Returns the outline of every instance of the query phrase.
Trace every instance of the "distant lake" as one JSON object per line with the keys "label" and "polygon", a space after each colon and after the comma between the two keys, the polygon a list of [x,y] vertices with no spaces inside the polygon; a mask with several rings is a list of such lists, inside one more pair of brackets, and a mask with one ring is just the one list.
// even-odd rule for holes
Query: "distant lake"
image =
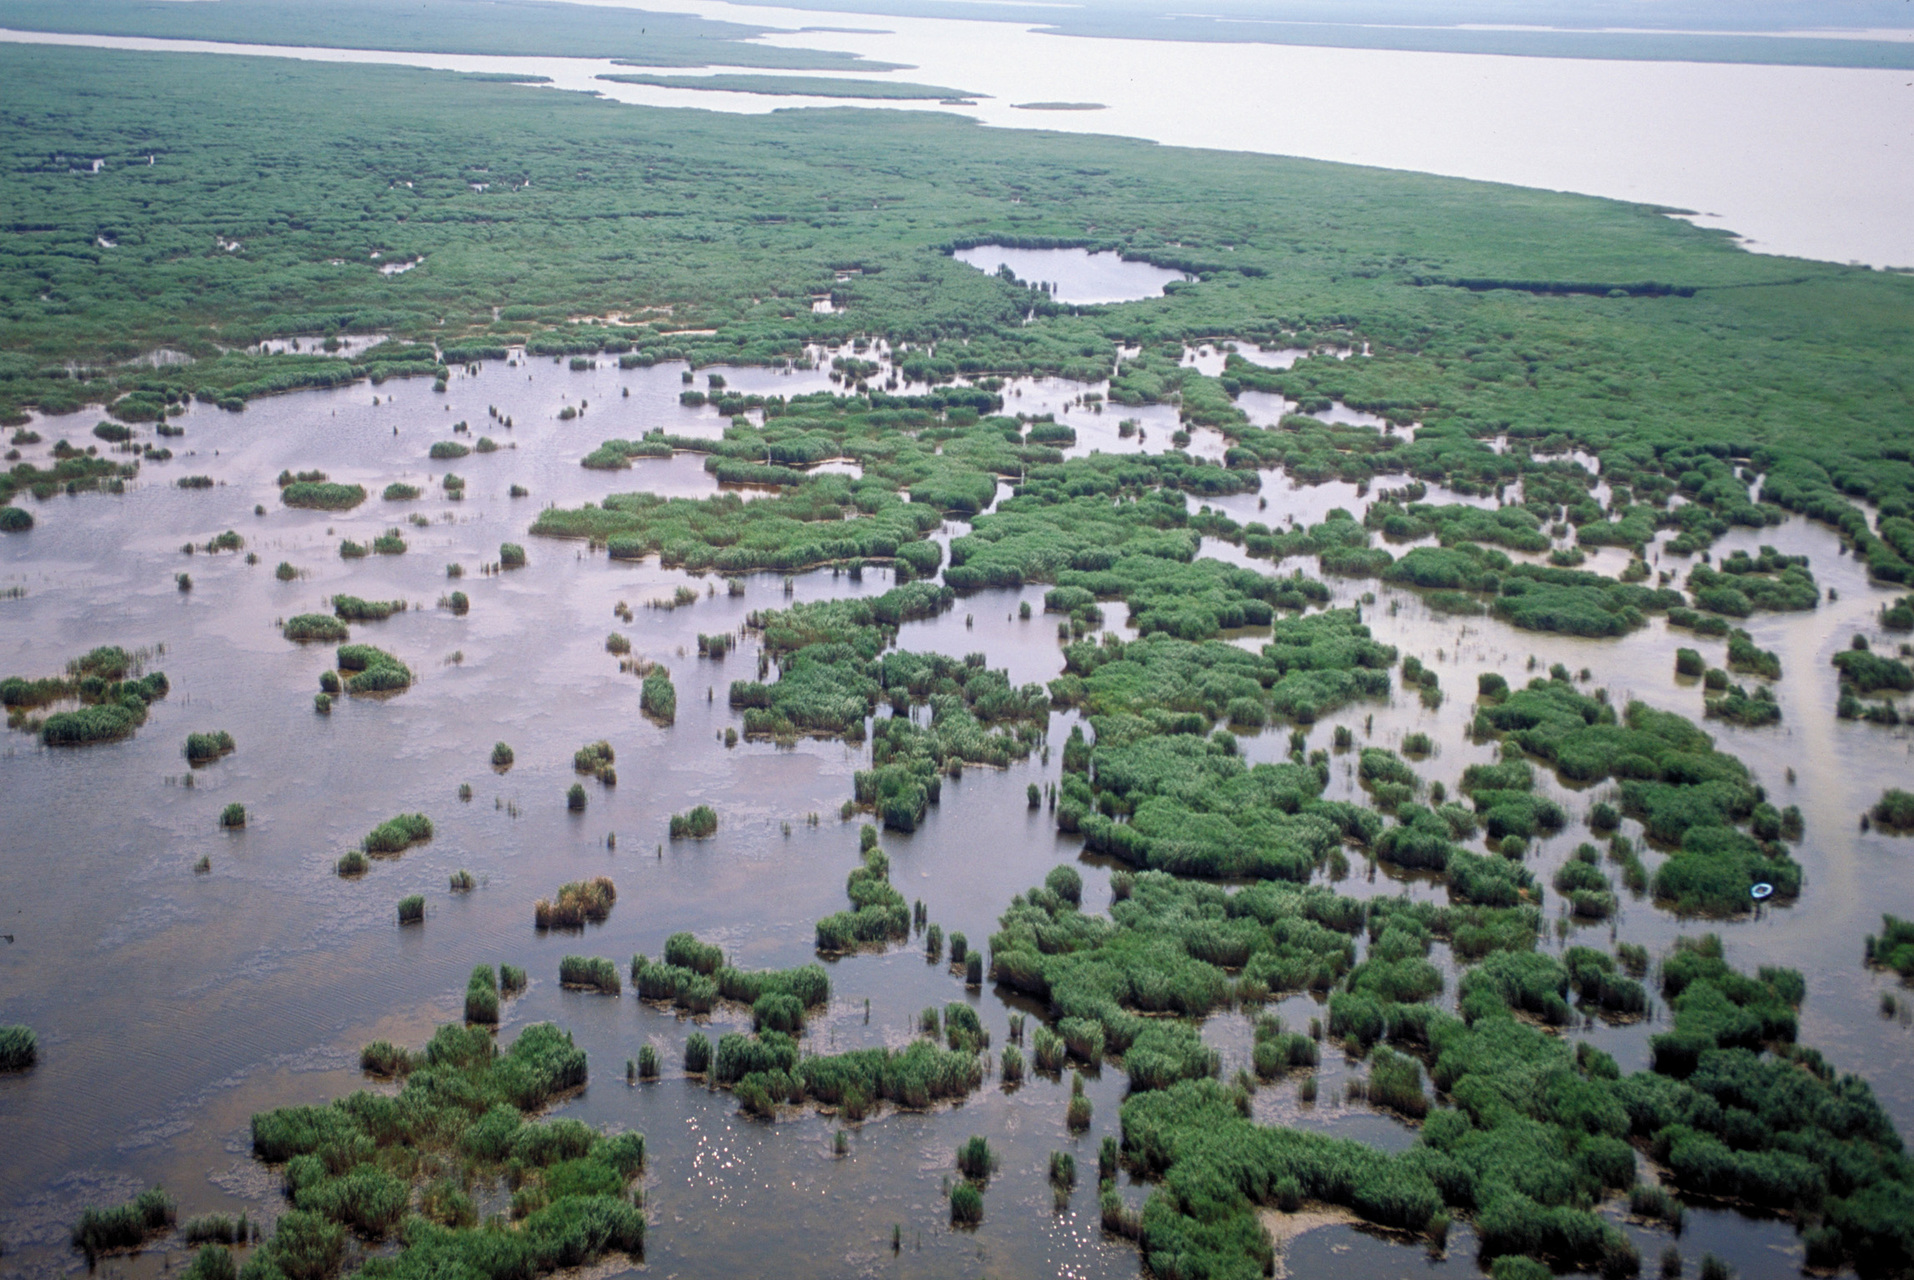
{"label": "distant lake", "polygon": [[[1756,252],[1914,268],[1914,116],[1903,71],[1789,66],[1565,59],[1248,44],[1191,43],[1045,35],[1011,22],[885,17],[876,32],[871,18],[845,14],[844,29],[820,30],[823,13],[685,0],[672,8],[707,18],[791,27],[765,43],[847,51],[912,67],[897,77],[959,85],[992,96],[967,106],[895,102],[882,109],[955,111],[994,126],[1133,136],[1175,145],[1295,156],[1576,192],[1694,211],[1701,225],[1733,230]],[[749,113],[808,106],[873,106],[868,102],[614,84],[593,77],[632,69],[606,60],[353,51],[0,32],[0,39],[127,48],[243,53],[543,75],[555,86],[634,103]],[[1020,111],[1013,104],[1040,100],[1108,103],[1095,112]]]}
{"label": "distant lake", "polygon": [[1017,277],[1033,285],[1048,284],[1050,296],[1060,302],[1074,304],[1113,303],[1160,296],[1168,283],[1188,278],[1183,273],[1140,262],[1126,261],[1115,251],[1092,253],[1084,249],[1020,249],[987,245],[955,252],[955,259],[992,275],[1006,264]]}

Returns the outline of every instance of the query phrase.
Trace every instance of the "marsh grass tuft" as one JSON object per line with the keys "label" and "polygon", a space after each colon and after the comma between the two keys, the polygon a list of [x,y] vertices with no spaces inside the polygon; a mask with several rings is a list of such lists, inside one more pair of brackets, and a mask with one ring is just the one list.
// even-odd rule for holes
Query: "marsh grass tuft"
{"label": "marsh grass tuft", "polygon": [[422,923],[425,912],[425,901],[422,895],[412,895],[400,900],[397,906],[398,923],[402,926],[415,923]]}
{"label": "marsh grass tuft", "polygon": [[0,1025],[0,1071],[21,1071],[31,1068],[37,1060],[37,1036],[33,1030],[23,1025]]}
{"label": "marsh grass tuft", "polygon": [[72,1246],[84,1252],[89,1264],[103,1254],[139,1248],[149,1236],[171,1229],[176,1217],[175,1202],[161,1187],[153,1187],[126,1204],[102,1208],[88,1207],[70,1233]]}
{"label": "marsh grass tuft", "polygon": [[374,828],[361,842],[361,849],[371,855],[394,855],[402,853],[412,845],[430,840],[434,833],[432,821],[421,813],[398,815]]}
{"label": "marsh grass tuft", "polygon": [[698,805],[685,814],[672,815],[669,822],[669,834],[672,839],[688,838],[699,839],[706,838],[714,834],[718,828],[718,818],[714,810],[707,805]]}
{"label": "marsh grass tuft", "polygon": [[185,758],[193,765],[209,763],[233,752],[237,747],[230,732],[220,730],[207,733],[188,734],[184,748]]}
{"label": "marsh grass tuft", "polygon": [[606,919],[617,898],[616,886],[609,877],[600,876],[588,881],[569,882],[560,886],[555,900],[539,899],[534,906],[535,926],[539,929],[582,929],[587,922],[601,922]]}
{"label": "marsh grass tuft", "polygon": [[617,967],[611,960],[601,957],[564,956],[560,964],[560,981],[562,986],[594,990],[605,995],[619,995],[622,990],[622,981]]}

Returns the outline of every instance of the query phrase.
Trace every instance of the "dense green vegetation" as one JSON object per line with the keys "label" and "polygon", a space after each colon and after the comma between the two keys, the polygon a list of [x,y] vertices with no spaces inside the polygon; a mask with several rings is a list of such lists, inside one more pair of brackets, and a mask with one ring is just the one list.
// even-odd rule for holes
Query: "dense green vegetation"
{"label": "dense green vegetation", "polygon": [[183,750],[186,759],[193,764],[209,763],[233,752],[237,747],[230,732],[220,730],[207,733],[193,733],[188,735]]}
{"label": "dense green vegetation", "polygon": [[292,507],[326,510],[348,510],[364,502],[367,495],[363,486],[321,482],[296,482],[282,488],[282,499],[287,506]]}
{"label": "dense green vegetation", "polygon": [[[395,613],[403,613],[409,606],[404,599],[388,601],[367,601],[347,594],[337,594],[332,597],[334,613],[338,619],[350,621],[374,621],[383,620]],[[316,637],[295,637],[300,638],[320,638]]]}
{"label": "dense green vegetation", "polygon": [[341,643],[351,638],[349,628],[340,618],[325,614],[300,614],[286,620],[282,628],[282,633],[286,639],[301,642]]}
{"label": "dense green vegetation", "polygon": [[[1315,1132],[1251,1124],[1235,1089],[1205,1078],[1132,1094],[1123,1109],[1123,1154],[1133,1168],[1163,1180],[1144,1208],[1139,1230],[1150,1266],[1159,1273],[1249,1277],[1263,1272],[1271,1247],[1250,1211],[1310,1197],[1345,1206],[1373,1224],[1439,1235],[1451,1213],[1471,1216],[1484,1260],[1522,1255],[1568,1269],[1628,1275],[1640,1265],[1632,1242],[1590,1208],[1635,1183],[1636,1142],[1670,1170],[1673,1188],[1690,1195],[1732,1198],[1822,1223],[1808,1234],[1815,1265],[1859,1264],[1866,1273],[1903,1271],[1914,1259],[1907,1207],[1914,1202],[1914,1173],[1887,1118],[1861,1080],[1836,1074],[1817,1052],[1793,1045],[1800,976],[1774,969],[1752,978],[1727,968],[1713,938],[1679,948],[1664,965],[1663,990],[1674,1010],[1673,1028],[1654,1037],[1655,1068],[1623,1079],[1604,1053],[1570,1045],[1513,1016],[1519,1008],[1559,1021],[1562,995],[1595,981],[1548,957],[1523,951],[1497,953],[1464,977],[1461,1018],[1412,1003],[1381,1003],[1370,1026],[1346,1010],[1340,1020],[1365,1046],[1384,1037],[1432,1065],[1431,1078],[1454,1104],[1429,1112],[1413,1147],[1396,1156]],[[1414,1059],[1376,1047],[1368,1088],[1382,1071],[1415,1080]],[[1419,1082],[1403,1096],[1421,1098]]]}
{"label": "dense green vegetation", "polygon": [[[867,945],[884,945],[909,938],[913,921],[911,910],[901,893],[892,886],[889,879],[890,864],[888,856],[877,844],[875,827],[867,825],[861,829],[860,865],[849,874],[846,891],[853,907],[819,920],[815,928],[815,949],[824,954],[846,953]],[[941,931],[931,926],[939,941],[933,952],[941,949]]]}
{"label": "dense green vegetation", "polygon": [[677,703],[675,686],[671,680],[669,670],[661,666],[653,666],[643,677],[640,703],[642,712],[661,724],[670,724],[674,722]]}
{"label": "dense green vegetation", "polygon": [[395,855],[403,852],[412,845],[430,840],[434,833],[432,821],[421,813],[398,815],[374,828],[361,842],[361,851],[376,855]]}
{"label": "dense green vegetation", "polygon": [[1868,812],[1874,824],[1892,833],[1914,832],[1914,792],[1896,788],[1887,788]]}
{"label": "dense green vegetation", "polygon": [[[1752,885],[1766,881],[1783,899],[1799,893],[1802,871],[1779,841],[1781,820],[1739,760],[1715,749],[1711,739],[1684,718],[1633,701],[1620,716],[1603,701],[1581,694],[1566,679],[1537,679],[1498,702],[1479,706],[1475,727],[1478,735],[1501,736],[1505,745],[1552,765],[1567,781],[1583,785],[1611,777],[1620,782],[1623,811],[1641,820],[1648,836],[1672,853],[1654,875],[1654,894],[1683,912],[1726,914],[1748,910]],[[1475,793],[1478,809],[1484,806],[1483,793]]]}
{"label": "dense green vegetation", "polygon": [[[362,1060],[369,1071],[404,1078],[398,1095],[361,1091],[326,1106],[292,1106],[258,1114],[252,1120],[253,1155],[278,1167],[289,1203],[271,1236],[248,1257],[241,1274],[248,1280],[299,1280],[333,1273],[343,1258],[348,1231],[373,1242],[397,1235],[400,1248],[368,1260],[358,1274],[378,1280],[419,1280],[432,1275],[532,1276],[591,1261],[610,1251],[641,1254],[646,1222],[627,1189],[644,1164],[644,1139],[635,1133],[604,1137],[574,1119],[533,1122],[527,1116],[586,1082],[586,1055],[555,1027],[542,1023],[526,1027],[508,1049],[498,1050],[485,1026],[442,1026],[421,1053],[379,1043],[367,1046]],[[510,1188],[513,1223],[498,1218],[481,1227],[465,1187],[476,1181]]]}
{"label": "dense green vegetation", "polygon": [[343,644],[336,651],[338,670],[352,673],[343,683],[345,691],[352,694],[373,694],[402,691],[410,686],[413,673],[398,658],[369,644]]}
{"label": "dense green vegetation", "polygon": [[1865,952],[1868,963],[1895,971],[1905,978],[1914,978],[1914,922],[1905,921],[1891,915],[1883,915],[1883,931],[1878,937],[1870,935],[1866,940]]}
{"label": "dense green vegetation", "polygon": [[672,839],[688,838],[701,839],[714,835],[718,827],[717,813],[709,806],[700,804],[685,813],[671,815],[669,822],[669,834]]}

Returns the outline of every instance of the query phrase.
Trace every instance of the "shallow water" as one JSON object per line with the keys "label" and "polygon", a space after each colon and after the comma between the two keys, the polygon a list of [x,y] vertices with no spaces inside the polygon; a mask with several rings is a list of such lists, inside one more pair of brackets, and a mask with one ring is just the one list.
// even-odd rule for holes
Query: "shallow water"
{"label": "shallow water", "polygon": [[1017,278],[1043,287],[1055,301],[1070,304],[1114,303],[1160,296],[1166,284],[1190,278],[1183,273],[1135,261],[1126,261],[1115,251],[1093,253],[1084,249],[1018,249],[993,244],[955,251],[953,257],[990,275],[1007,266]]}
{"label": "shallow water", "polygon": [[[831,1119],[810,1113],[765,1125],[673,1072],[690,1027],[672,1011],[557,988],[559,956],[657,954],[666,934],[693,929],[751,967],[808,960],[814,920],[841,907],[857,839],[835,816],[865,755],[838,742],[721,745],[736,719],[716,694],[758,661],[751,634],[725,662],[696,659],[695,634],[738,629],[750,609],[889,588],[888,572],[747,578],[742,599],[685,575],[522,534],[537,509],[640,488],[699,495],[717,490],[696,454],[603,474],[576,465],[601,439],[665,429],[716,435],[722,419],[679,404],[680,367],[588,370],[533,360],[455,373],[442,397],[421,379],[256,400],[243,415],[194,406],[171,464],[148,464],[123,496],[60,497],[35,505],[37,529],[0,540],[0,620],[0,674],[46,674],[97,643],[151,647],[174,687],[131,741],[57,753],[16,732],[0,737],[0,786],[10,818],[0,889],[13,943],[0,945],[0,1020],[35,1026],[43,1049],[37,1070],[0,1079],[0,1231],[9,1276],[76,1270],[64,1233],[79,1208],[164,1180],[187,1212],[279,1209],[276,1183],[247,1154],[250,1113],[358,1088],[357,1047],[379,1037],[415,1044],[459,1014],[464,978],[476,962],[523,964],[533,985],[505,1007],[503,1032],[552,1018],[589,1050],[594,1082],[565,1111],[649,1136],[650,1266],[674,1273],[1136,1275],[1135,1251],[1101,1235],[1089,1177],[1066,1215],[1054,1215],[1043,1170],[1051,1149],[1074,1150],[1083,1168],[1116,1124],[1124,1080],[1109,1068],[1089,1081],[1096,1119],[1082,1138],[1064,1129],[1067,1084],[1036,1077],[1009,1094],[993,1079],[961,1106],[864,1122],[844,1160],[830,1155]],[[1801,1038],[1868,1077],[1905,1132],[1914,1126],[1914,1037],[1876,1011],[1882,980],[1860,969],[1860,940],[1884,911],[1914,916],[1905,842],[1856,830],[1858,812],[1914,768],[1908,733],[1835,720],[1832,656],[1884,601],[1826,528],[1798,522],[1725,538],[1715,554],[1763,543],[1810,555],[1818,580],[1841,596],[1812,614],[1757,616],[1748,629],[1786,663],[1778,728],[1707,727],[1808,821],[1802,899],[1747,921],[1703,927],[1625,898],[1617,935],[1663,951],[1679,933],[1719,928],[1734,962],[1796,965],[1809,982]],[[1379,636],[1438,670],[1447,699],[1433,711],[1412,697],[1350,708],[1307,732],[1312,748],[1345,722],[1365,745],[1423,730],[1440,745],[1417,772],[1450,785],[1491,751],[1464,739],[1476,673],[1565,663],[1612,692],[1700,717],[1700,689],[1673,677],[1673,648],[1695,646],[1718,663],[1722,646],[1655,624],[1621,641],[1581,641],[1431,614],[1414,594],[1330,578],[1340,603],[1360,603]],[[1057,779],[1055,755],[1002,771],[967,769],[917,834],[885,836],[898,889],[980,946],[1009,898],[1079,851],[1023,799],[1025,783]],[[834,1003],[808,1035],[814,1050],[906,1041],[921,1007],[967,999],[1001,1048],[1015,1003],[963,986],[913,945],[833,962]],[[392,700],[341,699],[327,718],[310,708],[330,648],[289,645],[274,624],[339,592],[415,601],[416,609],[354,631],[408,661],[420,681]],[[1055,627],[1033,587],[979,592],[899,635],[902,648],[986,654],[1021,684],[1061,669]],[[1329,1052],[1313,1107],[1288,1082],[1259,1091],[1256,1115],[1401,1147],[1412,1129],[1342,1096],[1355,1068]],[[1791,1228],[1695,1211],[1683,1249],[1714,1248],[1751,1278],[1790,1272]],[[1419,1249],[1329,1227],[1290,1247],[1296,1275],[1332,1264],[1372,1278],[1431,1266]],[[951,1232],[940,1195],[953,1147],[975,1131],[1003,1152],[977,1232]],[[534,933],[529,908],[563,881],[604,873],[621,890],[610,920],[579,935]],[[1211,504],[1272,525],[1364,504],[1352,485],[1297,488],[1272,471],[1261,492]],[[438,835],[353,882],[332,875],[333,860],[379,820],[414,809],[431,815]],[[662,729],[638,714],[638,684],[603,647],[613,629],[674,672],[679,721]],[[284,510],[272,477],[315,466],[375,493],[351,514]],[[567,813],[571,751],[601,737],[617,749],[619,782]],[[1578,791],[1544,782],[1578,820],[1529,854],[1543,881],[1584,837],[1578,817],[1607,790]],[[720,370],[733,388],[786,394],[829,386],[827,371]],[[435,464],[424,453],[459,419],[513,449]],[[1632,1070],[1645,1065],[1652,1022],[1580,1029]],[[1355,863],[1343,892],[1437,897],[1437,885]],[[217,727],[234,732],[238,753],[186,777],[182,736]],[[710,841],[667,841],[667,815],[711,802],[724,824]],[[393,524],[411,544],[405,556],[340,561],[338,539],[364,540]],[[1205,1028],[1231,1071],[1247,1059],[1247,1020],[1223,1012]],[[1112,407],[1068,412],[1082,449],[1118,446]],[[646,1041],[659,1046],[667,1078],[631,1089],[618,1069]],[[1017,383],[1011,408],[1083,400],[1085,385]],[[261,561],[179,551],[232,527]],[[503,540],[527,542],[528,569],[482,576]],[[97,413],[35,424],[46,439],[84,440]],[[423,927],[395,929],[394,902],[416,891],[429,903]],[[1282,757],[1287,728],[1242,739],[1251,760]],[[395,478],[430,486],[418,503],[385,503],[375,494]],[[1084,859],[1086,904],[1108,902],[1108,867]],[[107,1270],[156,1276],[170,1257],[158,1249]],[[644,608],[689,581],[701,598],[675,611]],[[1337,757],[1330,793],[1356,797],[1352,757]],[[1166,448],[1173,424],[1146,410],[1149,449]],[[229,800],[252,814],[243,833],[215,826]],[[454,585],[472,598],[464,618],[434,605]],[[1472,1254],[1459,1231],[1444,1267],[1466,1275]],[[1570,929],[1550,946],[1608,940],[1601,927]],[[486,764],[500,738],[518,753],[508,774]],[[462,503],[438,491],[447,470],[468,480]],[[469,895],[445,889],[460,867],[479,880]],[[1297,996],[1279,1010],[1297,1025],[1313,1005]],[[184,474],[212,475],[215,489],[178,490]],[[281,558],[306,571],[290,584],[271,576]],[[902,1226],[904,1258],[888,1258],[891,1224]],[[734,1007],[713,1016],[717,1030],[745,1023]]]}

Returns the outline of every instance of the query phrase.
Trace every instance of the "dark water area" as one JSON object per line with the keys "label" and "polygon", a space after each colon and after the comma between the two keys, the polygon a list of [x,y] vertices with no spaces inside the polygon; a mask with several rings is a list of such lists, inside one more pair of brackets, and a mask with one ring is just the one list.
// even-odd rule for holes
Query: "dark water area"
{"label": "dark water area", "polygon": [[[81,1268],[65,1237],[79,1210],[162,1181],[191,1213],[280,1211],[277,1176],[249,1157],[250,1114],[362,1088],[357,1049],[375,1037],[415,1046],[459,1014],[466,975],[479,962],[523,965],[532,985],[502,1009],[501,1039],[544,1019],[572,1031],[589,1054],[593,1082],[563,1112],[649,1138],[647,1270],[668,1274],[1136,1276],[1137,1252],[1099,1229],[1093,1175],[1097,1142],[1117,1130],[1123,1073],[1108,1067],[1087,1080],[1095,1120],[1082,1136],[1065,1128],[1069,1079],[986,1084],[963,1104],[852,1125],[848,1156],[832,1154],[836,1118],[808,1111],[765,1124],[678,1070],[693,1022],[666,1008],[559,988],[559,957],[658,955],[667,934],[690,929],[750,968],[811,960],[814,921],[843,907],[858,837],[837,814],[868,751],[836,741],[725,744],[727,682],[756,672],[754,634],[722,662],[697,658],[696,634],[740,630],[750,610],[889,589],[889,570],[750,576],[736,597],[720,583],[524,534],[537,510],[639,489],[701,497],[719,488],[694,454],[606,474],[577,465],[600,441],[656,428],[717,435],[716,410],[679,405],[681,366],[580,371],[535,359],[456,373],[442,396],[420,379],[255,401],[243,415],[193,407],[169,463],[148,463],[126,492],[32,503],[38,527],[0,540],[0,609],[0,675],[48,675],[96,644],[146,648],[173,688],[129,741],[56,752],[23,732],[0,737],[6,839],[0,881],[0,1021],[36,1028],[40,1065],[0,1079],[0,1275],[40,1277]],[[1719,930],[1733,964],[1799,967],[1808,982],[1800,1038],[1868,1078],[1904,1133],[1914,1133],[1914,1032],[1878,1011],[1888,980],[1862,969],[1861,940],[1886,912],[1914,916],[1913,842],[1858,830],[1860,811],[1914,774],[1909,732],[1836,720],[1833,654],[1875,623],[1884,599],[1827,528],[1799,522],[1725,537],[1714,554],[1764,543],[1809,556],[1818,582],[1840,594],[1811,614],[1756,615],[1747,629],[1784,662],[1778,727],[1705,726],[1807,821],[1802,898],[1738,922],[1685,922],[1627,894],[1614,925],[1552,927],[1545,947],[1636,941],[1661,954],[1682,934]],[[1437,670],[1446,698],[1433,710],[1411,695],[1351,707],[1307,730],[1312,749],[1344,723],[1368,746],[1427,731],[1438,748],[1416,771],[1453,789],[1466,765],[1493,757],[1466,737],[1477,673],[1496,670],[1515,683],[1560,661],[1611,692],[1701,719],[1701,687],[1674,677],[1674,648],[1695,647],[1721,666],[1723,644],[1653,623],[1623,640],[1579,640],[1431,613],[1415,593],[1330,577],[1339,604],[1360,604],[1378,637]],[[1062,862],[1080,866],[1089,910],[1109,902],[1109,868],[1025,803],[1025,785],[1059,778],[1059,751],[1004,770],[966,769],[915,834],[885,833],[895,885],[981,947],[1010,898]],[[805,1034],[809,1051],[908,1043],[924,1006],[970,1002],[1000,1050],[1019,1002],[962,982],[916,943],[830,962],[834,999]],[[986,655],[1017,683],[1054,678],[1062,660],[1040,586],[972,593],[941,617],[903,627],[900,648]],[[284,641],[279,620],[325,607],[333,592],[415,603],[387,621],[353,624],[353,638],[396,652],[417,676],[404,694],[311,706],[332,648]],[[1445,1258],[1346,1226],[1326,1226],[1288,1245],[1290,1274],[1475,1274],[1472,1241],[1458,1229]],[[1312,1105],[1289,1079],[1257,1092],[1255,1115],[1400,1149],[1415,1129],[1344,1095],[1362,1068],[1328,1049]],[[1078,449],[1169,448],[1174,410],[1089,409],[1083,384],[1021,382],[1006,388],[1010,412],[1053,411],[1079,428]],[[1793,1274],[1799,1248],[1790,1224],[1691,1207],[1683,1253],[1717,1252],[1749,1278]],[[1300,488],[1273,471],[1261,491],[1219,503],[1239,519],[1310,522],[1373,499],[1344,484]],[[1003,1158],[976,1231],[951,1230],[942,1193],[958,1143],[986,1133]],[[610,919],[581,933],[535,932],[531,904],[564,882],[604,874],[619,887]],[[431,816],[435,837],[349,881],[332,864],[381,820],[415,810]],[[673,672],[679,713],[669,728],[639,714],[639,683],[604,646],[612,630]],[[373,494],[349,514],[286,510],[272,478],[312,467]],[[1544,781],[1574,820],[1528,855],[1543,882],[1588,834],[1580,819],[1613,789]],[[587,782],[587,810],[567,812],[573,750],[602,737],[617,751],[618,785]],[[716,369],[740,392],[788,395],[832,386],[819,370]],[[1632,1070],[1646,1066],[1653,1019],[1575,1028]],[[1354,860],[1342,893],[1440,898],[1441,886]],[[1228,1077],[1249,1060],[1248,1018],[1222,1011],[1204,1026]],[[1052,1149],[1075,1152],[1082,1179],[1067,1211],[1055,1210],[1044,1170]],[[181,758],[185,734],[230,730],[238,752],[199,770]],[[712,839],[669,841],[667,818],[704,802],[721,815]],[[184,1260],[174,1246],[102,1264],[106,1273],[154,1277]],[[345,562],[336,547],[397,526],[408,552]],[[426,459],[431,441],[486,435],[505,447],[446,463]],[[660,1051],[663,1079],[628,1087],[621,1066],[648,1042]],[[181,554],[230,527],[259,558]],[[34,424],[46,440],[90,441],[90,413]],[[1286,756],[1288,726],[1241,739],[1253,761]],[[1330,794],[1360,799],[1352,753],[1335,757]],[[526,544],[527,568],[486,575],[504,540]],[[396,902],[424,894],[424,925],[396,928]],[[703,1030],[749,1029],[748,1010],[724,1005]],[[427,490],[418,502],[383,503],[378,491],[398,479]],[[229,801],[247,806],[246,829],[222,832],[216,816]],[[1276,1010],[1299,1027],[1317,1006],[1298,995]],[[699,598],[676,609],[646,607],[688,584]],[[509,773],[487,763],[499,739],[517,753]],[[1650,1264],[1668,1238],[1634,1227]],[[455,588],[472,601],[463,617],[436,603]],[[1118,436],[1123,416],[1145,420],[1145,440]],[[464,501],[443,496],[446,472],[466,478]],[[447,890],[460,868],[477,878],[469,894]],[[179,490],[182,475],[212,476],[212,489]],[[1053,742],[1075,722],[1053,714]],[[1612,549],[1589,567],[1618,571]]]}

